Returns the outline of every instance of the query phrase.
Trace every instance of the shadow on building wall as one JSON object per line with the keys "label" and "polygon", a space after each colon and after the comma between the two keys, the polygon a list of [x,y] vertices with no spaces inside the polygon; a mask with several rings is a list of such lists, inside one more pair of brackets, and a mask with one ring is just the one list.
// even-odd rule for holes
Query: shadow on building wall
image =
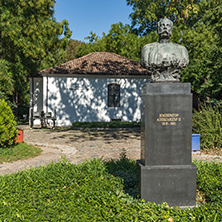
{"label": "shadow on building wall", "polygon": [[[53,111],[55,108],[57,112],[57,121],[59,125],[70,125],[74,122],[105,121],[110,121],[113,119],[120,119],[123,121],[140,121],[140,98],[143,85],[149,81],[147,79],[139,78],[106,78],[86,77],[88,78],[80,77],[49,77],[48,105],[48,111]],[[107,88],[109,83],[116,83],[120,85],[120,107],[108,107],[108,90]],[[47,105],[46,98],[44,98],[45,105]]]}

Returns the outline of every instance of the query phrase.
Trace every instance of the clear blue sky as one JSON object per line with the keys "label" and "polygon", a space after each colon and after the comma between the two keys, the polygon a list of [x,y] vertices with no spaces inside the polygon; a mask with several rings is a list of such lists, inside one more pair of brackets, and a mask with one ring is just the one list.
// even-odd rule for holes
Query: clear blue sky
{"label": "clear blue sky", "polygon": [[72,32],[72,39],[80,40],[85,42],[88,41],[83,39],[88,36],[91,31],[95,33],[99,36],[102,36],[102,32],[108,33],[112,24],[121,22],[124,24],[131,24],[131,20],[130,20],[129,16],[132,11],[132,8],[126,4],[126,0],[57,0],[57,3],[55,5],[55,16],[58,22],[59,22],[65,19],[69,21],[69,26]]}

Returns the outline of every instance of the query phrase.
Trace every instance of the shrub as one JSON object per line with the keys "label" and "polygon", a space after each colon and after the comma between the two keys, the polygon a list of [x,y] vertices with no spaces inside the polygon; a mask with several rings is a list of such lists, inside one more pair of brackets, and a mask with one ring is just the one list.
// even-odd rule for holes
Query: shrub
{"label": "shrub", "polygon": [[213,148],[221,148],[222,144],[221,135],[222,137],[222,117],[220,113],[219,108],[218,106],[213,107],[211,106],[207,106],[207,104],[203,105],[201,111],[197,111],[195,110],[193,114],[193,133],[197,133],[201,134],[201,147],[202,149]]}
{"label": "shrub", "polygon": [[5,101],[0,99],[0,147],[5,147],[12,145],[14,142],[14,138],[16,138],[18,133],[16,127],[16,122],[13,114],[11,109],[7,104]]}
{"label": "shrub", "polygon": [[[134,198],[123,191],[126,184],[125,178],[130,183],[132,182],[127,177],[135,177],[137,173],[135,161],[127,160],[124,155],[122,160],[105,164],[97,159],[77,165],[71,164],[65,160],[61,162],[53,163],[46,166],[19,172],[11,175],[0,176],[0,221],[101,221],[183,221],[181,222],[190,221],[200,222],[211,221],[222,221],[221,183],[222,169],[222,164],[194,162],[197,166],[197,187],[206,198],[206,202],[192,209],[171,208],[165,203],[158,205],[150,202],[146,203],[138,198]],[[130,173],[125,174],[126,168],[130,168]],[[111,174],[110,171],[115,171],[118,176]]]}
{"label": "shrub", "polygon": [[104,163],[107,168],[108,172],[117,177],[119,177],[123,179],[124,187],[124,191],[130,195],[130,196],[137,197],[139,196],[139,176],[140,172],[139,168],[134,160],[128,159],[126,156],[126,152],[125,150],[121,153],[120,158],[121,159],[114,160],[110,160]]}
{"label": "shrub", "polygon": [[194,162],[197,167],[197,184],[198,190],[204,194],[205,199],[208,204],[217,205],[222,205],[222,186],[221,182],[222,174],[222,165],[221,163],[211,162],[206,162],[196,161]]}

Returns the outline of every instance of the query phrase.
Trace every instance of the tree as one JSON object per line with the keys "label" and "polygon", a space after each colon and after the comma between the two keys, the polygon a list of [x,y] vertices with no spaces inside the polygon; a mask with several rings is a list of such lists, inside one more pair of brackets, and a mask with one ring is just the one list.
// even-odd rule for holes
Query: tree
{"label": "tree", "polygon": [[221,95],[222,87],[222,76],[221,72],[222,68],[222,37],[221,33],[222,27],[222,6],[221,4],[217,6],[209,9],[208,9],[202,17],[200,21],[201,24],[205,24],[205,26],[209,29],[213,36],[213,43],[209,44],[210,47],[206,56],[202,58],[202,63],[203,67],[206,71],[204,82],[201,87],[201,91],[207,95],[220,100],[222,99],[222,93]]}
{"label": "tree", "polygon": [[197,19],[196,15],[198,12],[199,7],[198,6],[199,0],[183,0],[179,1],[173,0],[158,0],[154,1],[150,0],[126,0],[128,5],[133,6],[133,11],[130,15],[132,22],[132,28],[135,33],[141,35],[146,35],[156,30],[157,28],[157,23],[160,18],[167,17],[173,21],[177,25],[181,23],[191,26],[194,24]]}
{"label": "tree", "polygon": [[104,40],[105,34],[106,33],[103,33],[103,37],[101,38],[91,31],[90,34],[90,36],[86,36],[88,37],[84,38],[89,40],[89,43],[85,44],[80,44],[82,45],[77,46],[77,57],[80,57],[88,54],[94,52],[102,52],[106,51],[106,44]]}
{"label": "tree", "polygon": [[[28,0],[2,0],[0,3],[0,57],[1,61],[7,61],[7,69],[4,69],[4,76],[9,78],[14,87],[13,95],[11,99],[16,107],[22,104],[27,104],[28,83],[27,76],[34,73],[39,69],[48,67],[56,64],[59,60],[58,55],[62,56],[62,51],[64,51],[68,43],[71,33],[68,26],[68,22],[66,20],[58,23],[54,17],[54,8],[55,0],[40,0],[36,1]],[[7,91],[7,89],[0,78],[0,85],[5,88],[0,89],[3,93]],[[63,38],[59,37],[63,34]]]}
{"label": "tree", "polygon": [[[57,23],[53,16],[54,12],[54,8],[55,0],[41,0],[37,1],[25,0],[4,0],[0,5],[1,15],[0,20],[1,24],[1,56],[4,57],[13,59],[13,55],[19,48],[19,53],[23,55],[25,58],[29,58],[35,61],[38,60],[43,59],[50,53],[54,51],[59,48],[65,47],[68,42],[68,38],[72,35],[68,27],[68,23],[65,19],[62,23]],[[64,37],[61,39],[58,37],[64,33]]]}
{"label": "tree", "polygon": [[3,59],[1,59],[0,62],[0,93],[1,91],[3,97],[3,94],[7,95],[11,95],[13,92],[13,85],[12,74],[9,70],[9,65],[7,61]]}
{"label": "tree", "polygon": [[88,54],[92,52],[106,51],[107,52],[113,52],[131,59],[138,61],[140,61],[140,56],[141,50],[144,45],[152,42],[157,40],[157,36],[158,37],[156,33],[152,33],[151,35],[143,37],[140,37],[133,33],[132,33],[131,29],[129,25],[124,25],[120,22],[121,23],[114,24],[112,25],[108,34],[103,33],[103,35],[100,39],[95,33],[91,32],[91,36],[85,37],[91,41],[87,44],[80,45],[77,47],[78,53],[78,57]]}
{"label": "tree", "polygon": [[115,24],[111,25],[111,28],[109,32],[105,37],[106,49],[106,51],[110,52],[114,52],[118,54],[132,59],[137,60],[141,57],[139,52],[141,49],[141,42],[139,37],[133,33],[132,33],[129,25],[124,25],[121,23],[117,23],[119,24]]}
{"label": "tree", "polygon": [[70,39],[66,50],[65,51],[63,56],[62,57],[63,61],[66,62],[74,59],[77,58],[78,52],[77,48],[78,48],[79,45],[84,44],[86,43],[76,40]]}
{"label": "tree", "polygon": [[144,36],[148,35],[148,36],[156,30],[159,19],[166,16],[174,22],[174,27],[173,34],[170,41],[184,45],[188,49],[190,60],[190,65],[181,74],[181,78],[183,82],[192,82],[192,89],[205,96],[213,97],[218,99],[222,99],[221,90],[221,82],[222,78],[220,73],[221,67],[221,50],[222,52],[221,37],[221,0],[183,0],[179,1],[171,0],[155,0],[157,1],[146,0],[142,1],[138,0],[127,0],[127,4],[133,7],[133,11],[130,15],[132,22],[131,27],[134,33]]}

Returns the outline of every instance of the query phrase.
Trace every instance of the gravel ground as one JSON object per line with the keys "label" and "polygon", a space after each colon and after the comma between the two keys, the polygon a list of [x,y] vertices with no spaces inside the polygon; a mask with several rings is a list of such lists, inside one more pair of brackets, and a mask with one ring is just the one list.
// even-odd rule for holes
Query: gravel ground
{"label": "gravel ground", "polygon": [[[121,153],[125,152],[127,157],[135,160],[140,158],[140,129],[109,130],[67,130],[37,129],[30,129],[29,126],[20,126],[24,131],[24,135],[23,140],[27,143],[40,147],[43,151],[41,155],[37,157],[11,163],[7,163],[0,165],[0,175],[16,172],[25,169],[46,165],[54,161],[59,161],[63,155],[72,163],[77,164],[93,158],[100,158],[104,160],[111,159],[116,159],[120,157]],[[205,161],[222,161],[221,156],[203,155],[200,153],[193,153],[193,159]]]}

